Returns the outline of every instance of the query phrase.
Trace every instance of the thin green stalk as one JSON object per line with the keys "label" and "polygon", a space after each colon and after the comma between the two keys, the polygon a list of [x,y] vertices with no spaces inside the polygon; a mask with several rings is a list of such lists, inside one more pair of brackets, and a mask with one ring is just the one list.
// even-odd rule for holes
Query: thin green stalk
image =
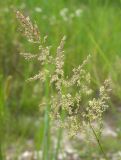
{"label": "thin green stalk", "polygon": [[58,135],[57,143],[55,152],[54,159],[52,160],[57,160],[58,155],[61,143],[62,132],[62,128],[59,128]]}
{"label": "thin green stalk", "polygon": [[50,141],[50,136],[49,138],[50,134],[49,135],[50,130],[49,117],[49,102],[48,104],[49,96],[49,82],[47,78],[46,82],[45,91],[46,101],[47,103],[45,112],[44,123],[44,130],[43,145],[43,160],[48,160],[49,158],[49,147],[50,143],[49,145]]}
{"label": "thin green stalk", "polygon": [[[2,155],[2,147],[0,143],[0,160],[3,160],[3,155]],[[1,142],[0,142],[1,143]]]}
{"label": "thin green stalk", "polygon": [[108,159],[105,152],[104,151],[103,147],[102,146],[99,138],[97,134],[96,133],[95,129],[93,127],[89,121],[90,128],[92,129],[92,130],[98,145],[105,159],[108,160]]}
{"label": "thin green stalk", "polygon": [[2,140],[4,139],[3,134],[3,128],[4,114],[4,105],[5,101],[4,96],[4,92],[2,91],[4,91],[2,82],[2,78],[0,76],[0,83],[1,81],[0,90],[0,160],[3,160],[3,156],[2,147]]}
{"label": "thin green stalk", "polygon": [[44,128],[44,132],[43,145],[43,160],[48,160],[49,156],[49,122],[48,109],[48,105],[45,112],[45,117],[44,121],[45,127]]}

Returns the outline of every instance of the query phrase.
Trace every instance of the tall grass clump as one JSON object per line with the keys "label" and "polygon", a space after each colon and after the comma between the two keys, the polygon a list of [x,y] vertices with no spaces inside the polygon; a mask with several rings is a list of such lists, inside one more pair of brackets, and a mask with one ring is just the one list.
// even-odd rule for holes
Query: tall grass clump
{"label": "tall grass clump", "polygon": [[[56,55],[52,57],[51,50],[51,46],[46,45],[47,35],[43,39],[36,24],[32,24],[30,18],[24,16],[21,12],[17,11],[16,16],[20,24],[20,28],[22,32],[30,43],[34,44],[38,46],[38,54],[27,53],[27,52],[21,54],[27,61],[34,60],[40,65],[40,69],[37,74],[31,77],[27,80],[28,82],[38,80],[42,83],[44,88],[45,94],[44,93],[45,98],[45,102],[40,106],[45,105],[45,111],[43,141],[43,158],[44,160],[49,158],[50,136],[50,119],[56,122],[58,127],[62,129],[63,128],[67,129],[70,137],[75,137],[78,133],[83,132],[87,134],[86,130],[90,129],[96,140],[102,152],[105,159],[108,159],[103,149],[102,145],[100,141],[100,135],[103,123],[103,114],[107,109],[109,107],[107,103],[109,99],[110,85],[110,79],[105,80],[103,85],[99,89],[98,95],[95,97],[94,91],[91,88],[91,75],[86,71],[85,67],[88,62],[90,58],[90,54],[82,64],[77,67],[73,68],[71,76],[66,76],[64,72],[64,50],[63,50],[66,38],[65,35],[62,39],[56,51]],[[60,143],[60,137],[59,135],[57,146],[53,159],[57,159],[57,155],[59,151]],[[60,135],[63,132],[60,129]]]}

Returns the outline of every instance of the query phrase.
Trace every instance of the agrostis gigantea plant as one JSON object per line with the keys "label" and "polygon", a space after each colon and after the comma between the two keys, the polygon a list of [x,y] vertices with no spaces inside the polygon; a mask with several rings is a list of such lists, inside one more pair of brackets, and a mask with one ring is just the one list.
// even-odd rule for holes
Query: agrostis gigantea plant
{"label": "agrostis gigantea plant", "polygon": [[[64,73],[64,50],[63,50],[66,37],[63,37],[60,44],[57,48],[55,57],[50,54],[51,46],[46,46],[46,42],[47,36],[42,39],[38,28],[36,24],[32,24],[29,17],[25,17],[21,12],[17,11],[16,16],[20,24],[21,30],[29,42],[38,44],[38,54],[26,53],[20,53],[26,60],[36,59],[40,64],[41,68],[37,74],[29,78],[28,81],[39,80],[47,85],[48,93],[48,100],[45,102],[47,106],[50,106],[47,113],[51,118],[53,120],[57,120],[59,127],[67,128],[71,137],[76,135],[79,131],[84,131],[84,129],[89,127],[91,128],[99,146],[105,158],[107,159],[101,144],[98,136],[98,132],[100,132],[102,125],[102,117],[104,113],[108,107],[107,102],[109,100],[110,84],[110,80],[105,80],[103,85],[99,88],[99,96],[96,98],[92,98],[93,94],[93,90],[90,87],[91,78],[90,74],[85,70],[85,66],[88,62],[90,58],[90,54],[85,61],[84,59],[82,64],[72,70],[72,77],[66,77]],[[83,103],[83,100],[86,96],[86,103]],[[98,126],[95,131],[95,121]],[[48,66],[53,65],[53,69]],[[53,90],[53,92],[50,91]]]}

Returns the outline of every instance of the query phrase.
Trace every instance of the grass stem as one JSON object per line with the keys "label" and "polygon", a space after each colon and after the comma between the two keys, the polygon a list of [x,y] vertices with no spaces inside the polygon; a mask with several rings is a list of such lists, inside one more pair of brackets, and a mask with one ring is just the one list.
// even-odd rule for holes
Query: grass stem
{"label": "grass stem", "polygon": [[105,153],[99,138],[94,128],[89,121],[90,128],[92,129],[92,130],[98,145],[105,159],[108,160],[106,153]]}
{"label": "grass stem", "polygon": [[50,138],[50,130],[49,115],[49,109],[50,111],[49,106],[49,102],[48,104],[49,98],[49,84],[48,77],[47,77],[45,85],[45,95],[47,104],[46,107],[45,111],[44,124],[44,131],[43,146],[43,160],[48,160],[49,158],[49,152]]}
{"label": "grass stem", "polygon": [[49,148],[49,122],[48,109],[48,105],[45,112],[45,120],[44,124],[45,122],[44,132],[43,145],[43,160],[48,160],[49,156],[49,152],[48,154]]}
{"label": "grass stem", "polygon": [[0,160],[3,160],[2,150],[1,141],[0,144]]}
{"label": "grass stem", "polygon": [[62,132],[62,128],[59,128],[58,135],[57,143],[55,153],[54,159],[52,160],[57,160],[60,148],[61,144]]}

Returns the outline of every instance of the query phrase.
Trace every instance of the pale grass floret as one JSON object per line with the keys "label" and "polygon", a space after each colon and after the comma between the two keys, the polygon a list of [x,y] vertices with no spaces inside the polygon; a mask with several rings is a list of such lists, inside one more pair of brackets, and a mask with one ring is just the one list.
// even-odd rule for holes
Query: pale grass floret
{"label": "pale grass floret", "polygon": [[102,130],[103,122],[103,115],[105,111],[106,111],[109,106],[107,103],[110,97],[109,96],[110,90],[111,92],[110,86],[111,82],[108,78],[106,81],[105,79],[103,86],[100,87],[99,92],[99,97],[97,98],[91,98],[93,99],[88,101],[88,107],[87,105],[86,110],[82,115],[85,120],[86,120],[84,124],[88,128],[90,128],[90,126],[94,129],[95,127],[95,131],[93,131],[97,134],[100,134]]}
{"label": "pale grass floret", "polygon": [[109,107],[106,103],[108,99],[109,100],[110,85],[110,81],[109,80],[105,80],[104,85],[100,87],[99,92],[99,96],[96,100],[96,98],[93,98],[93,99],[89,101],[89,105],[86,110],[87,110],[87,113],[85,114],[86,116],[89,120],[90,121],[92,122],[96,120],[98,121],[98,119],[101,123],[102,119],[102,115],[104,111],[105,113],[105,110]]}
{"label": "pale grass floret", "polygon": [[42,70],[37,74],[32,77],[31,76],[28,80],[27,78],[27,82],[38,80],[42,81],[40,82],[45,82],[46,78],[49,73],[49,71],[45,69]]}
{"label": "pale grass floret", "polygon": [[30,60],[35,58],[39,55],[32,54],[30,53],[20,53],[20,55],[22,55],[26,60]]}
{"label": "pale grass floret", "polygon": [[50,57],[50,51],[51,47],[48,47],[48,46],[44,48],[41,48],[40,53],[38,57],[38,62],[39,60],[42,65],[43,65],[47,63],[48,63],[51,58]]}
{"label": "pale grass floret", "polygon": [[63,50],[66,37],[64,36],[61,41],[59,46],[57,47],[57,51],[55,61],[55,69],[54,74],[51,75],[51,78],[50,83],[55,83],[56,88],[58,92],[60,92],[59,94],[61,94],[61,91],[62,84],[64,73],[63,69],[64,61],[64,51]]}

